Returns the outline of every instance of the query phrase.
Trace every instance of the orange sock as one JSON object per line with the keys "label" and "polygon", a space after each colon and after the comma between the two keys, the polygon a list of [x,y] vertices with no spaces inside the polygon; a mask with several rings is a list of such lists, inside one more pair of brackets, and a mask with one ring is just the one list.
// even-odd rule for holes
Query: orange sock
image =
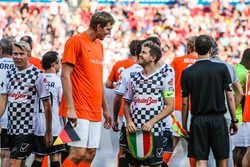
{"label": "orange sock", "polygon": [[172,153],[163,153],[163,162],[166,164],[168,164],[169,160],[171,159]]}
{"label": "orange sock", "polygon": [[81,161],[77,166],[78,167],[90,167],[90,164],[86,162]]}
{"label": "orange sock", "polygon": [[42,162],[42,167],[48,167],[48,156],[44,156],[44,158]]}
{"label": "orange sock", "polygon": [[190,167],[195,167],[196,166],[196,162],[195,158],[189,158]]}
{"label": "orange sock", "polygon": [[73,163],[70,159],[66,158],[63,163],[61,167],[77,167],[76,163],[75,165],[74,162]]}

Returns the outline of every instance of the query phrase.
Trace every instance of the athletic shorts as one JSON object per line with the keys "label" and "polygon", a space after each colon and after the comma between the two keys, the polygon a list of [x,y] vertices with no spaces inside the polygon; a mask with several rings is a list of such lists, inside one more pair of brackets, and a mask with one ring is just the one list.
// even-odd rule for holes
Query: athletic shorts
{"label": "athletic shorts", "polygon": [[81,140],[80,141],[72,142],[68,143],[69,146],[87,148],[98,148],[100,143],[101,127],[101,122],[94,122],[84,119],[77,119],[77,126],[74,128],[77,133],[79,136]]}
{"label": "athletic shorts", "polygon": [[165,152],[172,153],[173,151],[173,144],[172,131],[171,133],[170,129],[165,129],[167,130],[163,131],[163,151]]}
{"label": "athletic shorts", "polygon": [[245,142],[245,129],[244,122],[242,125],[238,125],[238,130],[237,134],[234,135],[230,138],[232,138],[232,142],[233,146],[238,147],[248,147],[246,146],[244,140]]}
{"label": "athletic shorts", "polygon": [[[182,127],[182,112],[178,110],[175,110],[174,113],[175,116],[180,123]],[[188,112],[187,129],[188,128],[189,129],[191,117],[191,112]],[[174,130],[172,135],[176,137],[180,137],[179,133],[178,135]]]}
{"label": "athletic shorts", "polygon": [[34,136],[33,134],[31,135],[10,135],[10,158],[12,159],[25,160],[31,153],[33,149],[34,143]]}
{"label": "athletic shorts", "polygon": [[120,147],[122,147],[127,150],[128,150],[127,143],[127,141],[126,128],[124,123],[121,128],[119,141]]}
{"label": "athletic shorts", "polygon": [[[44,136],[35,136],[34,139],[35,143],[34,141],[34,148],[33,153],[37,155],[43,156],[47,155],[51,155],[59,152],[63,152],[65,149],[65,145],[61,144],[62,145],[51,146],[50,148],[46,148],[46,146]],[[53,137],[53,141],[55,141],[57,137]]]}
{"label": "athletic shorts", "polygon": [[244,143],[245,147],[250,147],[250,123],[249,122],[245,122],[247,123],[244,123],[244,133],[245,131],[244,136]]}
{"label": "athletic shorts", "polygon": [[215,159],[218,160],[225,159],[229,158],[229,134],[226,119],[225,119],[223,114],[217,114],[213,115],[208,115],[196,116],[192,117],[191,122],[188,146],[188,157],[192,157],[198,160],[208,160],[208,159],[210,148],[212,149],[214,156]]}
{"label": "athletic shorts", "polygon": [[1,147],[0,148],[4,150],[8,150],[9,148],[10,141],[9,136],[7,133],[7,129],[2,129],[1,134]]}
{"label": "athletic shorts", "polygon": [[131,165],[136,165],[134,166],[141,165],[147,165],[154,166],[162,164],[163,148],[163,136],[153,136],[153,147],[151,155],[146,159],[144,160],[139,160],[133,157],[131,153],[128,150],[126,153],[126,157],[128,161]]}

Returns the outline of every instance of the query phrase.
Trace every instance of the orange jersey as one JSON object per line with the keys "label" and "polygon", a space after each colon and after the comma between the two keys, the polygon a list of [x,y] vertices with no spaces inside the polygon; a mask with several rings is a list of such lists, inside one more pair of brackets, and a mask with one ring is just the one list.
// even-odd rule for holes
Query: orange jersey
{"label": "orange jersey", "polygon": [[129,59],[119,61],[115,63],[113,67],[109,76],[108,75],[108,80],[112,81],[113,82],[117,82],[119,79],[120,75],[124,69],[125,69],[131,66],[136,63],[133,59],[129,58]]}
{"label": "orange jersey", "polygon": [[[132,58],[127,58],[129,59],[119,61],[115,63],[108,78],[108,80],[112,81],[113,82],[117,82],[119,80],[120,76],[120,75],[122,72],[124,70],[136,63]],[[124,101],[122,98],[121,108],[120,106],[119,116],[123,116],[123,109]]]}
{"label": "orange jersey", "polygon": [[[66,42],[64,50],[64,54],[62,59],[62,63],[68,63],[74,65],[74,68],[71,74],[72,89],[72,93],[73,97],[75,110],[78,118],[86,119],[93,121],[101,121],[102,115],[102,99],[103,77],[103,47],[101,41],[99,40],[92,41],[86,33],[76,35],[72,37]],[[59,114],[65,117],[67,112],[66,103],[64,97],[63,97],[61,102]]]}
{"label": "orange jersey", "polygon": [[176,57],[171,64],[175,72],[175,110],[181,111],[182,109],[182,103],[181,88],[181,84],[180,86],[182,71],[184,70],[191,65],[194,64],[198,57],[190,54],[180,57]]}
{"label": "orange jersey", "polygon": [[250,122],[250,71],[248,71],[248,73],[246,83],[245,99],[244,107],[243,118],[243,122]]}
{"label": "orange jersey", "polygon": [[43,71],[43,69],[41,65],[41,60],[38,58],[31,56],[30,55],[29,62],[31,64],[32,64],[38,68]]}

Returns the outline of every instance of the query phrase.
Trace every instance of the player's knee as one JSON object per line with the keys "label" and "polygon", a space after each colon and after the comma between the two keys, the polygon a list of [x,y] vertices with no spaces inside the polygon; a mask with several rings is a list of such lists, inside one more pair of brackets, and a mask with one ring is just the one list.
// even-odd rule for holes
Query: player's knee
{"label": "player's knee", "polygon": [[34,160],[37,161],[41,162],[43,160],[44,156],[35,155]]}
{"label": "player's knee", "polygon": [[86,153],[84,157],[85,161],[89,162],[93,162],[92,161],[94,158],[96,153],[96,149],[88,149],[87,148]]}
{"label": "player's knee", "polygon": [[10,154],[9,150],[1,150],[0,154],[1,156],[1,158],[10,158]]}

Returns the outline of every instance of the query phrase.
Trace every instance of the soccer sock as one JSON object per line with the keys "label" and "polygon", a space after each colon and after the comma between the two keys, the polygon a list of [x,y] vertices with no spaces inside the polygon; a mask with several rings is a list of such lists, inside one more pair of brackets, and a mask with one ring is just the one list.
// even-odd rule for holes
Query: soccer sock
{"label": "soccer sock", "polygon": [[50,167],[60,167],[60,162],[58,161],[54,161],[50,163]]}
{"label": "soccer sock", "polygon": [[63,163],[61,167],[77,167],[77,165],[68,158],[66,158]]}
{"label": "soccer sock", "polygon": [[196,166],[196,162],[195,158],[189,158],[190,167],[195,167]]}
{"label": "soccer sock", "polygon": [[42,167],[42,162],[34,160],[31,167]]}
{"label": "soccer sock", "polygon": [[81,161],[77,166],[78,167],[90,167],[90,164],[86,162]]}
{"label": "soccer sock", "polygon": [[171,159],[172,153],[165,152],[167,153],[163,153],[163,158],[162,158],[164,163],[167,164],[168,164],[169,160]]}

